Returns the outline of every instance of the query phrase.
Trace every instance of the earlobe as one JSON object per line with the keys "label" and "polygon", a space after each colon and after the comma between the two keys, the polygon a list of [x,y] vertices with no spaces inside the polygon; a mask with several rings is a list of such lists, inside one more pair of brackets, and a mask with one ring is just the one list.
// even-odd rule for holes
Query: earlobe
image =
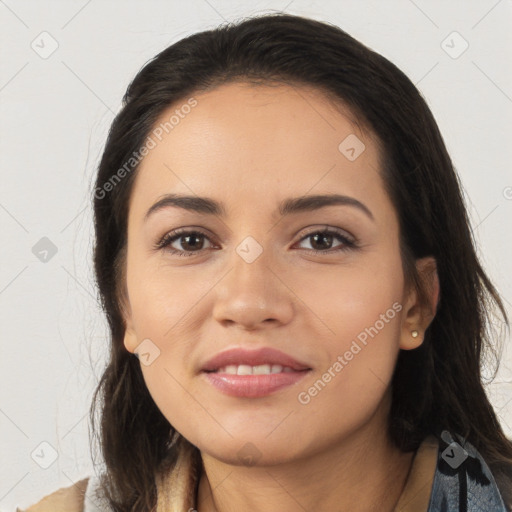
{"label": "earlobe", "polygon": [[137,341],[137,337],[135,332],[131,327],[127,327],[125,330],[124,339],[124,345],[127,351],[133,354],[138,344]]}
{"label": "earlobe", "polygon": [[423,342],[424,337],[422,331],[419,329],[415,329],[409,330],[405,329],[402,333],[400,341],[400,348],[404,350],[411,350],[419,347]]}

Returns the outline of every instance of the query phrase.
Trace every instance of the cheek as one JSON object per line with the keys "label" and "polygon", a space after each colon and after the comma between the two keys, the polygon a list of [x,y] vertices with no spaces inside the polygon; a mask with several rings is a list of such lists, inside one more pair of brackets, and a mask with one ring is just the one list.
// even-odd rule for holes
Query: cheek
{"label": "cheek", "polygon": [[201,323],[198,319],[206,316],[205,303],[201,299],[219,278],[211,275],[211,283],[208,276],[175,268],[171,272],[169,267],[158,265],[153,266],[133,258],[128,279],[128,286],[133,325],[139,344],[143,340],[150,340],[149,351],[156,355],[147,366],[141,362],[141,369],[148,390],[158,408],[177,431],[187,433],[194,431],[211,420],[198,401],[193,398],[195,394],[190,382],[190,377],[195,362],[192,358],[194,348],[199,341],[198,328]]}
{"label": "cheek", "polygon": [[402,305],[402,276],[400,262],[389,262],[385,265],[377,263],[373,266],[342,268],[323,277],[318,275],[304,282],[300,289],[294,288],[313,307],[321,322],[316,321],[317,331],[323,335],[317,338],[319,347],[327,352],[326,359],[308,387],[303,387],[299,400],[312,413],[328,422],[359,422],[374,411],[391,381],[398,353]]}
{"label": "cheek", "polygon": [[137,333],[145,337],[154,337],[159,340],[166,339],[171,340],[176,338],[176,332],[180,332],[190,316],[194,314],[194,306],[198,305],[206,290],[215,284],[215,276],[210,280],[204,272],[192,271],[186,267],[178,267],[172,268],[164,263],[156,263],[134,254],[131,265],[128,261],[128,272],[127,283],[132,314],[132,319]]}
{"label": "cheek", "polygon": [[[317,330],[321,330],[328,348],[336,352],[349,350],[352,340],[357,339],[363,344],[370,339],[380,340],[374,348],[377,357],[379,350],[385,349],[384,345],[392,345],[393,351],[398,345],[397,335],[399,331],[401,304],[403,293],[403,278],[400,261],[390,258],[386,261],[372,261],[357,262],[351,265],[328,268],[314,274],[303,274],[294,281],[294,291],[311,309],[317,320]],[[313,326],[312,320],[309,327]]]}

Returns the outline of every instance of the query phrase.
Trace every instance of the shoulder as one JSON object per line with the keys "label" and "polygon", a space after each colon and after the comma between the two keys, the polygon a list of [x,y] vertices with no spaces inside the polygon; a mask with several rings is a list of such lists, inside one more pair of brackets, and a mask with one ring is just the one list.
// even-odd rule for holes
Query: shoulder
{"label": "shoulder", "polygon": [[440,434],[438,460],[432,493],[429,511],[444,510],[446,503],[460,503],[464,510],[492,510],[498,512],[511,512],[511,501],[510,490],[512,481],[509,470],[510,464],[498,464],[488,463],[483,453],[479,452],[472,443],[461,435],[445,430]]}
{"label": "shoulder", "polygon": [[89,478],[85,478],[68,487],[61,488],[51,494],[46,496],[33,505],[26,509],[17,508],[16,512],[83,512],[84,508],[84,501]]}
{"label": "shoulder", "polygon": [[512,512],[512,463],[505,466],[501,465],[498,467],[492,469],[494,478],[499,489],[501,493],[506,506],[508,512]]}

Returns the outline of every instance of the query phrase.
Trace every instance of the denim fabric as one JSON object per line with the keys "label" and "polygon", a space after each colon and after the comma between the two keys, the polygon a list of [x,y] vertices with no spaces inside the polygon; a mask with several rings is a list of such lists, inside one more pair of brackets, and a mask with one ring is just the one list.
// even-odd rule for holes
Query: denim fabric
{"label": "denim fabric", "polygon": [[457,434],[453,435],[446,430],[442,432],[439,442],[438,460],[434,478],[428,512],[509,512],[506,508],[496,483],[488,466],[474,446]]}

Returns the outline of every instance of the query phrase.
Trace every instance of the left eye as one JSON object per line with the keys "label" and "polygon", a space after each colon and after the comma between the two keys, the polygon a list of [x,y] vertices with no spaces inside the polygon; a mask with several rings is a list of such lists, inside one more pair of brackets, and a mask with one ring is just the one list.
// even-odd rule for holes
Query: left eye
{"label": "left eye", "polygon": [[[341,250],[346,250],[355,246],[354,242],[347,237],[336,231],[327,229],[320,231],[312,232],[301,239],[301,242],[309,240],[313,247],[311,250],[315,252],[328,252],[334,249],[334,251]],[[341,243],[333,248],[332,246],[334,239],[338,239]],[[327,244],[331,247],[326,247]]]}

